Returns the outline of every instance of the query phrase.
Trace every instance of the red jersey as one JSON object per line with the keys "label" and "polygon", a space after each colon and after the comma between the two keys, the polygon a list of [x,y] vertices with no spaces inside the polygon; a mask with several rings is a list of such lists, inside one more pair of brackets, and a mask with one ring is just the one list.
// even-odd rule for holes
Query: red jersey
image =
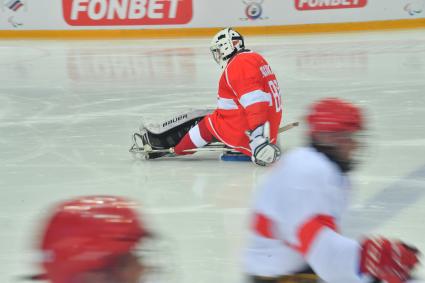
{"label": "red jersey", "polygon": [[275,75],[268,64],[262,56],[252,51],[239,53],[232,58],[227,65],[222,74],[219,83],[217,109],[211,114],[207,116],[208,121],[207,125],[211,133],[219,140],[238,151],[251,156],[251,150],[249,146],[249,139],[245,132],[252,130],[268,121],[270,124],[271,143],[276,143],[280,123],[282,114],[282,107],[280,89]]}

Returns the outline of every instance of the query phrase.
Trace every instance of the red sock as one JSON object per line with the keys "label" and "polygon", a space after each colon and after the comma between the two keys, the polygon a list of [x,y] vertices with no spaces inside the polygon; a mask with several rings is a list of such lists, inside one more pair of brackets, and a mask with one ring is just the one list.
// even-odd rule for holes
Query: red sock
{"label": "red sock", "polygon": [[202,147],[212,141],[213,137],[206,125],[206,118],[203,118],[198,124],[189,130],[189,131],[175,147],[174,152],[178,155],[182,155],[191,154],[191,152],[184,152],[184,150],[197,148]]}

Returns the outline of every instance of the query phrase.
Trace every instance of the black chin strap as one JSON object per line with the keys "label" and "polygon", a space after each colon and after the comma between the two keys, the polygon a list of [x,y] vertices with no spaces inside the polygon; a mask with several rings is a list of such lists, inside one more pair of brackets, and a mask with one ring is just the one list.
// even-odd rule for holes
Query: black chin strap
{"label": "black chin strap", "polygon": [[354,167],[354,162],[345,160],[343,160],[339,157],[336,149],[334,146],[330,146],[324,145],[319,143],[313,139],[311,142],[311,146],[317,150],[317,151],[322,153],[331,161],[337,165],[340,170],[344,173],[351,171]]}
{"label": "black chin strap", "polygon": [[237,53],[238,52],[236,48],[235,48],[232,53],[228,55],[223,57],[223,60],[228,60],[235,56]]}
{"label": "black chin strap", "polygon": [[[241,53],[248,52],[252,51],[248,49],[244,49],[237,51],[236,49],[229,55],[225,57],[230,59],[228,60],[230,61],[236,54]],[[226,58],[225,60],[227,60]]]}

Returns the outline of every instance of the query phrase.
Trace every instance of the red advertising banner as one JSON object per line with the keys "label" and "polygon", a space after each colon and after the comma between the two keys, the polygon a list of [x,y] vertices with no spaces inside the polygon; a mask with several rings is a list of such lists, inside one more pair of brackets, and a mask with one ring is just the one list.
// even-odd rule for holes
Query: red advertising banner
{"label": "red advertising banner", "polygon": [[358,8],[361,8],[366,6],[367,4],[367,0],[295,0],[295,3],[296,9],[301,11],[308,10],[314,10],[335,9]]}
{"label": "red advertising banner", "polygon": [[193,16],[193,7],[192,0],[62,0],[63,8],[63,16],[65,21],[72,26],[110,26],[133,25],[176,25],[189,23]]}

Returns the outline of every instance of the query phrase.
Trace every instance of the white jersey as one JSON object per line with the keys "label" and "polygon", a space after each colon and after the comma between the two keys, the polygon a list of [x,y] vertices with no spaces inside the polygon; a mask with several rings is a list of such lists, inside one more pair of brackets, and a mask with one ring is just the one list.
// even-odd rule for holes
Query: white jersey
{"label": "white jersey", "polygon": [[248,247],[244,256],[245,272],[250,275],[270,277],[293,274],[311,267],[320,278],[329,283],[348,283],[369,282],[369,278],[359,273],[360,246],[357,241],[344,237],[338,233],[340,226],[340,219],[347,206],[347,201],[350,189],[350,184],[346,175],[341,172],[337,165],[312,147],[306,147],[297,149],[286,154],[275,166],[266,180],[260,188],[255,199],[251,224],[251,234],[248,240]]}

